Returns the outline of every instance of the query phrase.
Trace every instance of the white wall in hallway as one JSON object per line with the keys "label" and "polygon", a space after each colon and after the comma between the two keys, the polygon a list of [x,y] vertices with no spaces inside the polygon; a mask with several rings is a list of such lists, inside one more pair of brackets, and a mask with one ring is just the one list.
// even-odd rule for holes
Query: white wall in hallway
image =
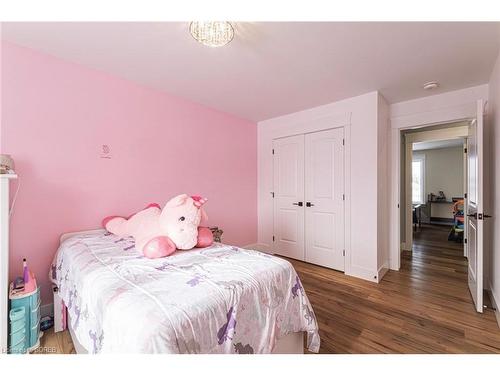
{"label": "white wall in hallway", "polygon": [[[440,190],[443,191],[447,199],[450,200],[454,197],[463,197],[464,184],[463,161],[464,152],[462,147],[454,147],[450,148],[446,148],[416,151],[412,152],[414,156],[418,156],[423,155],[425,159],[425,174],[424,181],[425,185],[424,198],[426,200],[428,194],[433,193],[437,195]],[[436,204],[432,206],[432,217],[453,218],[452,205],[444,204]]]}

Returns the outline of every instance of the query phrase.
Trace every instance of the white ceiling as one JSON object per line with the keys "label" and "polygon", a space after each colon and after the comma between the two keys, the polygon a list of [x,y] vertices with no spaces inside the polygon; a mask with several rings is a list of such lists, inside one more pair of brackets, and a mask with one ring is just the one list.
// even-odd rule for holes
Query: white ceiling
{"label": "white ceiling", "polygon": [[[250,120],[258,121],[316,106],[379,89],[390,103],[472,86],[487,83],[499,49],[499,23],[289,23],[235,23],[236,32],[234,40],[228,46],[213,49],[197,43],[188,32],[188,23],[171,22],[159,23],[2,23],[3,39],[138,82]],[[439,89],[428,92],[421,89],[422,83],[436,79],[442,84]]]}
{"label": "white ceiling", "polygon": [[463,147],[463,139],[449,139],[451,140],[432,141],[415,143],[414,142],[412,147],[414,151],[418,151],[434,149],[450,148],[457,147]]}

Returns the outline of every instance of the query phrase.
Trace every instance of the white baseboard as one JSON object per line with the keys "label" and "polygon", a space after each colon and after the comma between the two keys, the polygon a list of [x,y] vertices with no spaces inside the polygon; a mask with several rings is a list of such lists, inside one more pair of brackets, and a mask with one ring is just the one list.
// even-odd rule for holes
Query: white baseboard
{"label": "white baseboard", "polygon": [[488,290],[493,309],[494,307],[495,309],[495,314],[497,322],[498,323],[500,329],[500,313],[499,309],[500,305],[500,298],[495,292],[490,283],[490,289],[489,292]]}
{"label": "white baseboard", "polygon": [[400,267],[399,269],[398,264],[396,260],[390,259],[389,264],[389,269],[397,271],[399,271]]}
{"label": "white baseboard", "polygon": [[377,282],[380,283],[380,282],[388,271],[389,269],[388,265],[386,264],[385,264],[379,268],[378,271],[378,275]]}
{"label": "white baseboard", "polygon": [[53,303],[49,303],[41,306],[40,311],[41,317],[48,316],[54,317],[54,308]]}
{"label": "white baseboard", "polygon": [[377,270],[373,269],[368,269],[363,267],[357,266],[352,266],[348,269],[346,268],[344,272],[345,274],[346,275],[355,277],[366,280],[371,282],[378,283],[378,274]]}
{"label": "white baseboard", "polygon": [[411,248],[407,248],[407,246],[406,242],[402,242],[404,243],[401,243],[400,247],[401,251],[409,251],[413,250]]}

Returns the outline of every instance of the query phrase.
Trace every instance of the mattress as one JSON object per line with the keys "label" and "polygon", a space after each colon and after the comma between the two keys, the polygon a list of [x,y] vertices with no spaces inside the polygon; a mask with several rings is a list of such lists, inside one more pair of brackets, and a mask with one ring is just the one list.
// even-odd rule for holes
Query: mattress
{"label": "mattress", "polygon": [[307,349],[313,352],[318,352],[320,343],[316,318],[299,278],[291,264],[286,260],[260,252],[217,243],[208,248],[178,251],[168,258],[148,259],[136,250],[133,238],[120,238],[104,231],[99,233],[77,235],[64,241],[55,255],[50,272],[51,279],[58,287],[60,296],[66,305],[74,333],[89,353],[270,353],[279,339],[292,332],[307,332]]}

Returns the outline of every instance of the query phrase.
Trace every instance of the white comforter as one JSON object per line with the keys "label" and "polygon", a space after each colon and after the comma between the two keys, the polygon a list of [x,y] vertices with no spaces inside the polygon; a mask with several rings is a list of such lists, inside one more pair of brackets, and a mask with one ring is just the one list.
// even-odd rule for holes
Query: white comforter
{"label": "white comforter", "polygon": [[100,234],[78,235],[63,242],[54,259],[50,273],[68,310],[74,330],[80,343],[91,353],[121,352],[148,353],[270,353],[278,339],[289,333],[305,331],[308,335],[308,350],[318,352],[320,342],[317,324],[314,313],[294,268],[285,260],[259,252],[216,243],[208,248],[177,252],[168,258],[148,259],[135,250],[133,238],[122,239],[104,232]]}

